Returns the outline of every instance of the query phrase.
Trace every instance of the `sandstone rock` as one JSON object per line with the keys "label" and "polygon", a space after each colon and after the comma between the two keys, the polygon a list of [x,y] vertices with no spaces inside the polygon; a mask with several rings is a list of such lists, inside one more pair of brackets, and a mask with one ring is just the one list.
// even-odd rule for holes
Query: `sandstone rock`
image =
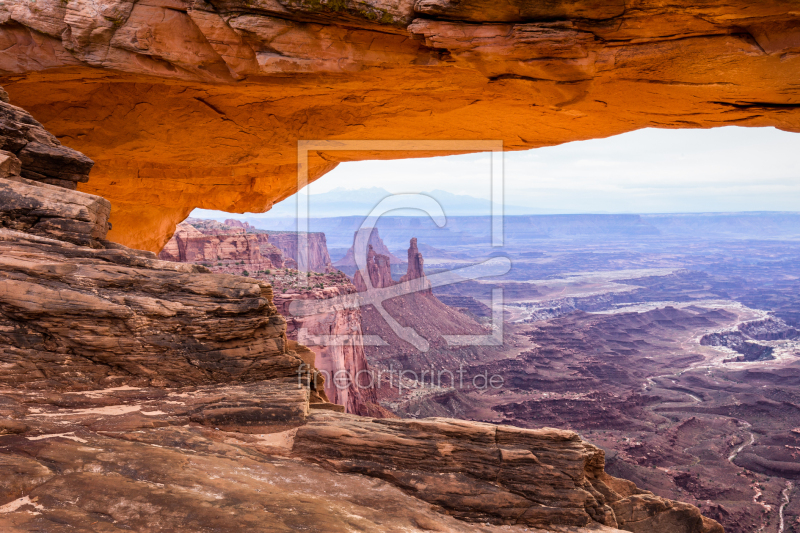
{"label": "sandstone rock", "polygon": [[[331,261],[327,245],[325,234],[320,232],[314,232],[306,234],[308,250],[308,254],[306,268],[311,271],[316,272],[326,272],[331,270]],[[297,263],[299,262],[298,239],[298,234],[294,232],[271,232],[268,238],[269,243],[280,249],[284,256],[294,261],[292,268],[298,268]]]}
{"label": "sandstone rock", "polygon": [[[322,3],[308,0],[168,0],[155,2],[39,0],[35,3],[5,3],[0,8],[0,76],[15,103],[35,110],[38,117],[70,146],[82,150],[98,162],[92,184],[82,184],[80,168],[55,174],[54,165],[28,170],[30,179],[57,181],[113,200],[113,240],[157,252],[194,207],[260,213],[296,190],[297,139],[476,139],[476,131],[488,132],[512,151],[622,133],[645,127],[771,126],[800,132],[794,85],[800,71],[800,26],[793,0],[754,2],[713,0],[706,3],[567,0],[548,2],[468,0],[351,0]],[[311,181],[345,161],[372,158],[439,156],[442,152],[311,152],[308,166]],[[45,141],[47,147],[54,162],[61,154]]]}
{"label": "sandstone rock", "polygon": [[182,223],[177,228],[175,233],[159,254],[160,258],[167,261],[184,262],[199,264],[223,264],[240,273],[244,270],[253,271],[269,269],[275,266],[269,258],[262,254],[262,244],[258,235],[246,234],[244,229],[236,228],[219,228],[209,229],[205,227],[202,231],[189,223]]}
{"label": "sandstone rock", "polygon": [[109,228],[108,219],[111,207],[108,201],[99,197],[25,179],[11,180],[0,178],[0,227],[4,227],[93,247],[102,247],[99,241],[105,238]]}
{"label": "sandstone rock", "polygon": [[[460,363],[475,356],[474,349],[486,355],[483,347],[470,347],[463,349],[449,346],[443,335],[488,335],[486,327],[470,317],[442,303],[433,293],[424,272],[424,262],[415,238],[410,241],[406,274],[396,283],[391,277],[391,263],[387,256],[377,253],[369,246],[366,266],[373,288],[382,289],[406,285],[414,292],[387,298],[382,304],[387,313],[404,327],[410,327],[428,343],[428,351],[423,351],[413,345],[388,324],[380,312],[371,303],[361,308],[363,334],[382,338],[385,344],[378,346],[365,346],[367,359],[372,366],[408,370],[419,375],[420,371],[433,372],[434,367],[438,370],[446,369],[451,373],[458,371]],[[360,270],[354,274],[354,285],[360,293],[368,290]],[[452,378],[445,374],[445,386],[452,386]]]}
{"label": "sandstone rock", "polygon": [[256,234],[258,246],[261,256],[267,260],[276,268],[284,268],[286,260],[282,250],[270,242],[269,241],[269,236],[262,233]]}
{"label": "sandstone rock", "polygon": [[624,0],[599,1],[595,0],[572,0],[543,3],[529,2],[522,0],[507,0],[496,2],[485,0],[418,0],[414,7],[418,13],[432,17],[452,20],[482,22],[506,22],[542,19],[571,18],[594,20],[606,20],[621,16],[626,12]]}
{"label": "sandstone rock", "polygon": [[25,111],[0,99],[0,149],[3,153],[4,162],[9,156],[15,156],[14,163],[3,163],[3,166],[12,165],[5,171],[14,175],[20,174],[25,178],[75,190],[77,182],[84,183],[88,181],[88,175],[93,165],[92,161],[82,154],[64,146]]}
{"label": "sandstone rock", "polygon": [[[399,265],[404,262],[390,252],[380,237],[378,228],[371,228],[369,236],[367,240],[367,244],[372,247],[376,254],[386,256],[391,263]],[[336,262],[333,266],[338,267],[346,267],[355,268],[358,266],[355,259],[354,249],[352,245],[348,250],[343,258]],[[354,233],[354,244],[356,237],[358,232]]]}
{"label": "sandstone rock", "polygon": [[[371,245],[368,246],[366,261],[366,269],[372,288],[386,288],[395,285],[391,275],[391,264],[389,256],[377,253]],[[357,270],[354,276],[354,285],[359,292],[366,291],[368,288],[362,275],[362,270]]]}
{"label": "sandstone rock", "polygon": [[[0,527],[5,531],[223,531],[392,531],[418,529],[441,531],[509,531],[510,524],[548,527],[565,525],[610,531],[620,522],[631,531],[719,533],[718,524],[702,517],[694,507],[658,498],[605,474],[603,452],[571,432],[551,429],[531,430],[446,419],[383,420],[346,415],[326,398],[310,350],[286,340],[286,322],[272,302],[272,287],[258,280],[211,273],[201,266],[163,261],[99,238],[77,244],[34,233],[38,223],[24,220],[35,208],[87,218],[89,201],[104,205],[97,197],[13,176],[1,181],[13,206],[0,213],[0,333]],[[39,9],[13,16],[41,25],[52,12]],[[422,262],[412,245],[408,276],[423,275]]]}
{"label": "sandstone rock", "polygon": [[225,275],[207,274],[198,277],[199,267],[153,260],[120,250],[97,250],[69,246],[61,242],[5,229],[0,231],[0,359],[3,363],[0,382],[23,387],[82,388],[145,383],[175,384],[257,380],[296,375],[300,360],[286,349],[285,322],[271,303],[271,288],[262,282]]}
{"label": "sandstone rock", "polygon": [[615,512],[619,526],[625,530],[640,533],[662,530],[678,533],[697,533],[701,532],[716,533],[724,533],[723,528],[718,524],[700,515],[699,510],[693,506],[656,497],[650,494],[634,495],[611,504]]}
{"label": "sandstone rock", "polygon": [[245,381],[313,374],[313,367],[299,372],[300,358],[286,347],[285,321],[272,304],[272,288],[263,282],[218,274],[197,275],[207,270],[201,267],[167,262],[104,240],[110,206],[107,199],[22,178],[0,180],[0,381],[7,386],[69,390],[131,384],[177,384]]}
{"label": "sandstone rock", "polygon": [[21,163],[15,155],[9,152],[4,151],[0,151],[0,179],[16,179],[18,182],[21,170]]}
{"label": "sandstone rock", "polygon": [[350,531],[357,526],[367,531],[424,530],[449,532],[486,531],[517,531],[521,525],[536,531],[612,532],[617,519],[612,508],[634,521],[622,526],[628,532],[645,523],[653,533],[693,532],[719,533],[713,521],[697,522],[697,509],[656,497],[603,472],[603,452],[584,442],[574,432],[551,429],[530,430],[447,419],[379,420],[310,408],[308,389],[292,379],[245,384],[221,384],[178,388],[122,387],[54,395],[7,389],[0,390],[0,405],[15,416],[15,423],[27,426],[19,433],[4,436],[0,459],[4,475],[0,482],[0,525],[6,530],[115,527],[149,531],[195,531],[210,527],[226,533],[248,529]]}
{"label": "sandstone rock", "polygon": [[[291,302],[300,299],[326,300],[347,294],[356,290],[351,286],[331,286],[323,289],[294,290],[277,295],[275,301],[278,312],[287,318],[286,338],[294,341],[311,342],[310,358],[301,357],[308,368],[316,368],[324,377],[324,403],[319,403],[316,408],[326,406],[356,414],[373,414],[377,416],[394,416],[378,405],[375,391],[369,383],[368,369],[362,340],[360,311],[331,304],[322,314],[305,317],[292,317],[289,308]],[[167,261],[211,264],[214,271],[247,269],[252,272],[284,265],[282,251],[269,242],[270,237],[264,233],[244,233],[258,230],[246,223],[231,219],[222,224],[207,220],[190,219],[178,226],[176,232],[158,256]],[[314,267],[327,260],[325,267],[331,267],[323,233],[310,234],[309,246]],[[297,254],[296,234],[280,233],[275,240],[291,253]],[[289,348],[294,351],[306,350],[304,345]],[[301,330],[307,338],[298,339]],[[270,261],[266,257],[275,257],[277,263]]]}
{"label": "sandstone rock", "polygon": [[[418,279],[425,277],[424,268],[424,260],[422,255],[418,250],[416,237],[410,240],[410,245],[407,253],[408,257],[407,265],[407,274],[401,277],[400,282],[401,283]],[[426,290],[430,293],[430,288]]]}
{"label": "sandstone rock", "polygon": [[[346,309],[342,304],[326,306],[326,313],[300,317],[291,316],[290,305],[297,300],[328,300],[354,292],[355,288],[351,286],[288,292],[275,295],[275,304],[278,310],[287,320],[287,337],[308,345],[316,356],[313,364],[317,370],[325,375],[324,391],[331,402],[343,406],[347,413],[383,417],[392,415],[377,405],[378,399],[369,372],[369,368],[364,350],[360,309]],[[303,337],[298,337],[299,331],[303,331]]]}

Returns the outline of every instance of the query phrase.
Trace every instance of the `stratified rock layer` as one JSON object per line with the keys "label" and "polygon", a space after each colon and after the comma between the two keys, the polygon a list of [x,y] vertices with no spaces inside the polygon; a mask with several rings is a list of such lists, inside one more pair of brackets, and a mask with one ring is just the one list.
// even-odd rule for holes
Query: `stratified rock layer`
{"label": "stratified rock layer", "polygon": [[[333,271],[325,234],[320,232],[311,232],[304,234],[307,253],[305,266],[304,270],[315,272],[326,272]],[[278,248],[288,260],[286,266],[293,268],[301,267],[300,262],[301,246],[303,240],[299,238],[297,232],[271,232],[268,238],[269,243]]]}
{"label": "stratified rock layer", "polygon": [[530,430],[446,419],[380,420],[309,409],[308,391],[293,380],[274,380],[253,384],[170,388],[121,388],[70,393],[52,396],[1,389],[0,462],[0,528],[10,532],[40,530],[191,532],[212,528],[219,532],[304,530],[326,532],[420,530],[450,532],[512,532],[522,528],[574,526],[573,533],[628,531],[663,533],[722,533],[720,526],[701,516],[695,507],[659,498],[603,473],[603,453],[571,432],[552,429]]}
{"label": "stratified rock layer", "polygon": [[190,263],[222,267],[230,273],[240,274],[244,271],[252,272],[284,266],[283,254],[268,242],[268,235],[247,234],[245,229],[216,223],[208,224],[215,221],[201,221],[206,224],[199,223],[196,219],[188,219],[177,227],[171,239],[159,253],[159,258],[166,261]]}
{"label": "stratified rock layer", "polygon": [[[192,532],[209,529],[225,533],[248,531],[394,531],[416,529],[439,531],[507,530],[511,526],[608,526],[655,533],[722,533],[718,524],[702,517],[697,508],[656,497],[603,473],[603,453],[570,431],[521,429],[445,419],[379,420],[332,412],[342,408],[327,401],[314,367],[314,353],[286,339],[285,322],[272,303],[271,287],[261,281],[207,272],[205,268],[156,260],[152,253],[135,251],[104,240],[107,225],[103,216],[91,217],[86,206],[106,204],[89,194],[21,178],[22,166],[6,155],[5,177],[0,177],[0,192],[17,206],[0,212],[0,477],[0,528],[4,531],[93,531]],[[84,222],[70,232],[87,240],[80,245],[59,226],[38,228],[27,219],[44,206],[60,220]]]}
{"label": "stratified rock layer", "polygon": [[[0,384],[25,388],[74,390],[126,385],[169,385],[250,381],[297,376],[301,358],[286,347],[285,322],[272,303],[272,288],[266,283],[239,277],[211,274],[203,267],[160,261],[152,253],[132,250],[106,240],[110,202],[97,196],[24,178],[26,168],[45,168],[51,159],[43,149],[42,161],[21,162],[12,153],[0,152],[10,163],[0,185]],[[60,154],[60,168],[92,167],[83,154],[61,147],[44,131],[36,135]],[[13,113],[17,121],[5,130],[18,138],[38,124],[25,112],[0,101],[0,112]]]}
{"label": "stratified rock layer", "polygon": [[[64,142],[96,159],[97,167],[91,184],[82,184],[80,189],[108,197],[114,205],[112,238],[127,245],[158,251],[193,207],[260,212],[297,190],[297,139],[437,139],[452,140],[501,139],[510,151],[618,134],[644,127],[689,128],[727,126],[770,126],[800,132],[800,105],[795,84],[800,75],[800,17],[795,0],[711,0],[700,4],[679,0],[668,3],[652,0],[595,2],[562,0],[552,2],[465,0],[386,1],[226,0],[83,1],[41,0],[0,4],[0,74],[13,101],[31,110]],[[350,159],[438,156],[444,152],[403,150],[378,153],[311,150],[308,168],[312,180]]]}
{"label": "stratified rock layer", "polygon": [[287,321],[287,337],[307,345],[316,354],[314,366],[325,377],[324,390],[329,400],[344,407],[347,413],[382,417],[390,414],[377,405],[378,399],[364,349],[362,329],[361,310],[348,308],[338,303],[324,306],[324,312],[308,316],[291,316],[290,305],[297,300],[333,300],[356,291],[352,285],[341,285],[323,288],[297,289],[275,295],[275,305]]}

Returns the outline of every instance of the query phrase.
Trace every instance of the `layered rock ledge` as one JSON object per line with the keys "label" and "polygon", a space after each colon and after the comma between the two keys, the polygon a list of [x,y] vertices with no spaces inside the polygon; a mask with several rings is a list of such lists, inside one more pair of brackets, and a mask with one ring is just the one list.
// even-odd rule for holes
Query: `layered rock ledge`
{"label": "layered rock ledge", "polygon": [[[97,162],[91,183],[80,183],[80,189],[112,200],[112,239],[130,246],[159,251],[179,223],[196,207],[241,212],[266,210],[296,190],[297,139],[501,139],[508,151],[613,135],[645,127],[704,128],[723,126],[770,126],[800,132],[800,105],[795,84],[800,74],[800,17],[795,0],[710,0],[705,2],[640,0],[585,1],[387,0],[110,0],[84,1],[40,0],[0,4],[0,79],[16,103],[32,111],[66,144],[84,152]],[[400,151],[377,153],[312,152],[308,172],[313,180],[343,161],[370,158],[422,157],[435,153]]]}
{"label": "layered rock ledge", "polygon": [[108,202],[93,195],[21,177],[27,163],[6,151],[6,176],[0,178],[0,461],[0,528],[4,531],[191,532],[209,529],[223,532],[256,531],[513,531],[532,527],[550,531],[646,531],[654,533],[722,533],[722,528],[690,505],[662,499],[604,473],[602,452],[572,432],[550,429],[531,430],[446,419],[386,420],[344,414],[326,398],[311,350],[286,339],[286,321],[275,311],[270,285],[245,278],[207,272],[205,268],[157,260],[152,253],[132,250],[106,240]]}

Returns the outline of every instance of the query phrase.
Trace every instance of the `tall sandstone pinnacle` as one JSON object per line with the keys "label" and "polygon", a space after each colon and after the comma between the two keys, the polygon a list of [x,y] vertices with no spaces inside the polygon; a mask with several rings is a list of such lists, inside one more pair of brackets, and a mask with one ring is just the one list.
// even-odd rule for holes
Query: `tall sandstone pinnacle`
{"label": "tall sandstone pinnacle", "polygon": [[5,136],[19,139],[17,151],[45,139],[48,148],[26,160],[7,150],[0,151],[0,445],[0,531],[64,531],[237,532],[246,531],[413,531],[507,531],[510,525],[533,527],[570,526],[575,533],[625,530],[658,533],[722,533],[722,528],[690,505],[660,498],[604,473],[604,453],[572,432],[546,428],[534,430],[446,419],[382,420],[335,412],[319,386],[311,350],[285,339],[286,322],[273,305],[271,287],[260,281],[209,272],[203,267],[157,260],[153,253],[133,250],[107,240],[109,201],[74,189],[67,183],[48,183],[49,153],[59,153],[62,168],[92,164],[80,154],[60,146],[25,111],[0,101]]}
{"label": "tall sandstone pinnacle", "polygon": [[[67,145],[82,151],[96,161],[92,182],[79,184],[79,190],[104,196],[113,202],[111,239],[133,247],[159,251],[176,227],[195,207],[241,212],[264,212],[296,190],[297,139],[502,139],[506,150],[520,150],[613,135],[645,127],[704,128],[723,126],[770,126],[800,132],[800,107],[795,80],[800,79],[800,15],[796,0],[709,0],[704,2],[643,0],[503,0],[387,0],[318,2],[310,0],[103,0],[87,1],[37,0],[0,2],[0,79],[14,102],[30,110]],[[439,155],[443,152],[310,152],[309,179],[317,179],[342,161]]]}

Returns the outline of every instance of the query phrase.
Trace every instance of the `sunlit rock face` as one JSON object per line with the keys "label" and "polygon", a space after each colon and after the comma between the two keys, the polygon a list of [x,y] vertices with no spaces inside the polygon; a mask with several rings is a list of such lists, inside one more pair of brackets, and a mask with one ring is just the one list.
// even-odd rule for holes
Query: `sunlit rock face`
{"label": "sunlit rock face", "polygon": [[379,406],[374,381],[371,377],[363,343],[361,310],[347,308],[340,303],[327,305],[324,312],[309,316],[292,316],[291,303],[297,300],[332,300],[355,292],[355,288],[350,284],[322,288],[292,290],[275,295],[275,305],[287,321],[287,338],[308,344],[315,355],[314,365],[325,377],[324,390],[330,402],[344,406],[344,412],[382,418],[395,416]]}
{"label": "sunlit rock face", "polygon": [[[325,234],[320,232],[305,233],[305,247],[306,259],[305,268],[309,271],[322,273],[335,271],[331,266],[331,260],[327,246]],[[300,257],[298,242],[302,246],[302,238],[299,242],[297,232],[270,232],[268,242],[281,251],[286,260],[286,267],[297,268]]]}
{"label": "sunlit rock face", "polygon": [[[311,350],[286,338],[286,322],[273,303],[272,286],[250,278],[211,273],[204,267],[158,260],[152,252],[133,250],[107,240],[109,201],[70,187],[24,176],[50,167],[50,154],[59,153],[61,170],[92,162],[49,137],[29,114],[0,100],[5,135],[26,141],[14,151],[0,150],[0,504],[0,531],[141,531],[156,532],[327,531],[508,531],[513,527],[573,526],[570,531],[648,531],[654,533],[722,533],[722,528],[690,505],[661,498],[604,472],[604,453],[573,432],[547,428],[533,430],[446,419],[385,420],[342,413],[343,406],[327,402]],[[33,141],[28,135],[33,127],[49,147],[29,159],[17,156]]]}
{"label": "sunlit rock face", "polygon": [[[74,189],[74,182],[87,180],[93,162],[76,151],[62,146],[23,109],[0,101],[3,146],[17,152],[0,150],[0,363],[0,387],[54,390],[79,390],[119,386],[166,386],[253,381],[297,377],[303,358],[287,347],[286,322],[272,303],[272,286],[256,280],[210,273],[203,267],[158,260],[153,253],[133,250],[107,240],[109,201]],[[65,178],[82,168],[77,180]]]}
{"label": "sunlit rock face", "polygon": [[[386,0],[321,2],[301,0],[115,0],[81,1],[41,0],[34,2],[4,2],[0,7],[0,74],[11,99],[31,112],[67,145],[81,150],[96,161],[92,182],[80,185],[80,190],[103,195],[113,203],[111,240],[157,252],[193,207],[261,212],[296,190],[297,139],[503,139],[506,149],[517,150],[612,135],[644,127],[774,126],[794,132],[800,129],[796,82],[800,75],[800,14],[794,0],[748,1],[590,1]],[[432,153],[402,151],[386,153],[311,153],[309,176],[313,180],[345,160],[372,158],[418,157]]]}
{"label": "sunlit rock face", "polygon": [[166,261],[191,263],[215,267],[215,272],[239,274],[283,267],[284,260],[282,252],[268,242],[268,235],[247,233],[245,228],[211,221],[190,219],[178,225],[172,237],[159,254],[159,258]]}

